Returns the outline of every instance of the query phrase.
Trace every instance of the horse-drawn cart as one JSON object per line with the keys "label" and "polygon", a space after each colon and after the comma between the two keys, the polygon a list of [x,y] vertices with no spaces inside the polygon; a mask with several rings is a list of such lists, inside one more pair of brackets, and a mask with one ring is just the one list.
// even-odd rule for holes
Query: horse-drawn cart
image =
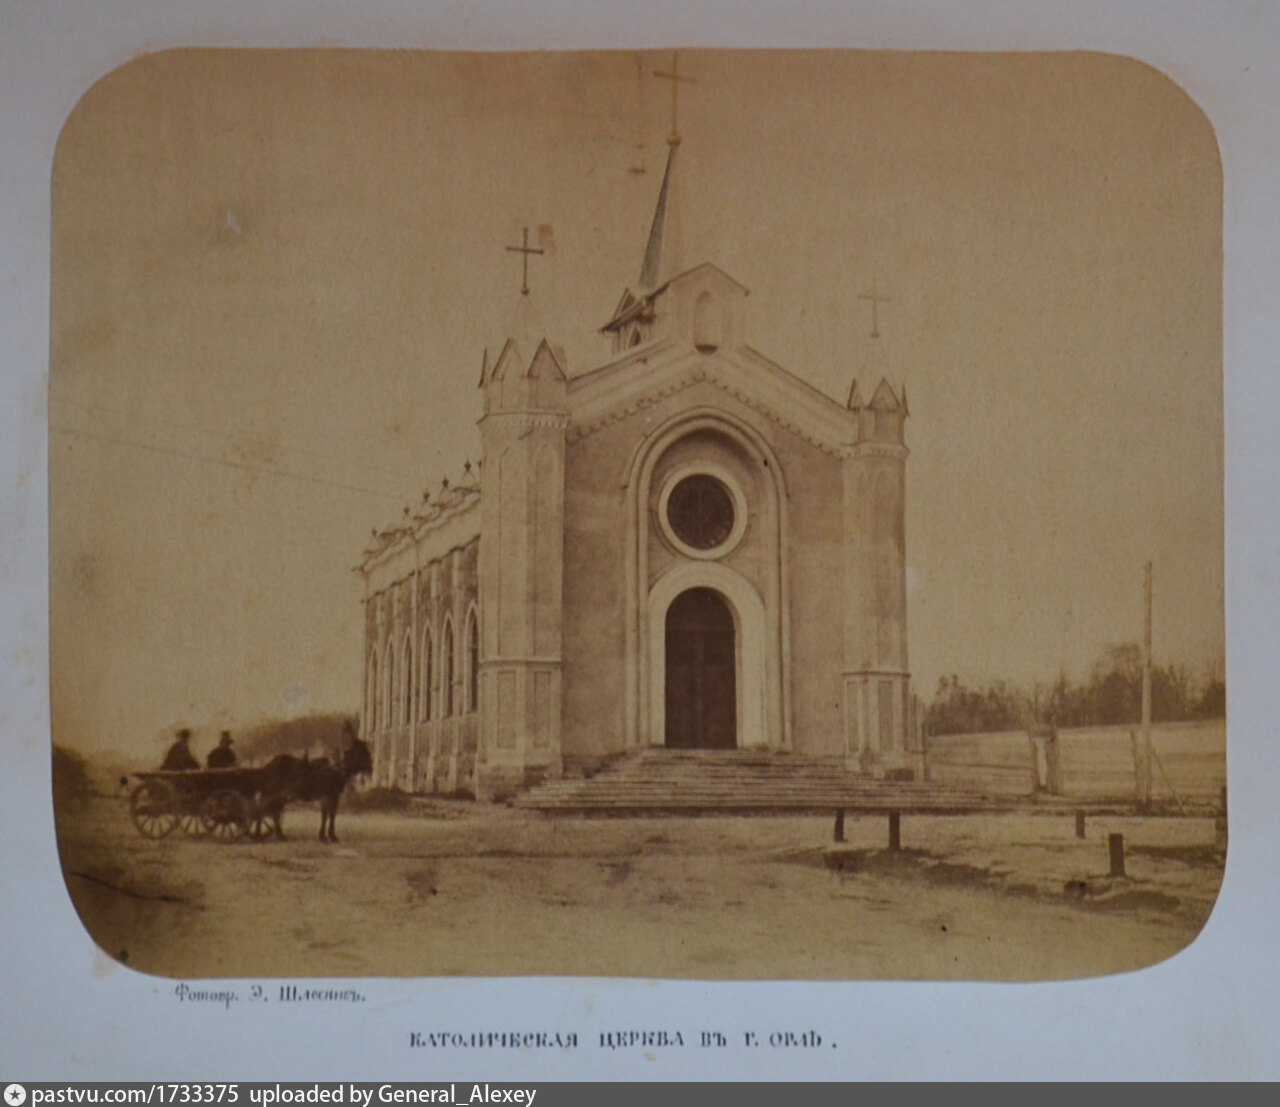
{"label": "horse-drawn cart", "polygon": [[146,838],[163,838],[177,829],[184,835],[195,839],[208,836],[228,842],[246,836],[261,840],[270,832],[269,798],[263,795],[261,770],[248,768],[140,772],[133,774],[140,780],[129,797],[130,813],[135,826]]}
{"label": "horse-drawn cart", "polygon": [[283,840],[282,815],[287,804],[297,801],[319,801],[321,810],[320,839],[331,842],[337,841],[334,825],[340,797],[350,777],[372,771],[372,755],[367,745],[352,735],[334,765],[328,758],[311,759],[279,754],[263,767],[139,772],[133,774],[139,782],[128,797],[132,821],[141,834],[157,840],[178,829],[187,837],[232,841],[245,837],[260,841],[270,836]]}

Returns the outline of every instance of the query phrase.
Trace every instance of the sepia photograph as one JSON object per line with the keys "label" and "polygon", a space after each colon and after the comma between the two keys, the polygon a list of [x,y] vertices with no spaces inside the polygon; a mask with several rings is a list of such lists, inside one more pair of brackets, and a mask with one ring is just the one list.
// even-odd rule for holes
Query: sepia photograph
{"label": "sepia photograph", "polygon": [[1224,612],[1223,173],[1214,126],[1179,83],[1137,59],[1100,53],[690,49],[480,53],[337,49],[170,49],[135,57],[92,84],[63,126],[52,165],[48,402],[50,703],[55,843],[70,903],[105,960],[155,977],[628,977],[690,980],[1052,981],[1097,977],[1156,966],[1193,943],[1214,908],[1227,859],[1227,654]]}

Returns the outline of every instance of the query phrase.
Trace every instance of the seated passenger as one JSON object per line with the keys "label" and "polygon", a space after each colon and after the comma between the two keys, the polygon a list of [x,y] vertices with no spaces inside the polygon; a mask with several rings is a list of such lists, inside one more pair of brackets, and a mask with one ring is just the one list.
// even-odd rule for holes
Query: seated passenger
{"label": "seated passenger", "polygon": [[237,763],[236,755],[232,747],[232,739],[229,732],[223,730],[218,747],[210,752],[207,758],[207,768],[212,769],[234,768]]}
{"label": "seated passenger", "polygon": [[186,771],[200,768],[198,762],[188,747],[192,732],[188,729],[183,727],[178,733],[175,741],[166,753],[161,766],[162,771]]}

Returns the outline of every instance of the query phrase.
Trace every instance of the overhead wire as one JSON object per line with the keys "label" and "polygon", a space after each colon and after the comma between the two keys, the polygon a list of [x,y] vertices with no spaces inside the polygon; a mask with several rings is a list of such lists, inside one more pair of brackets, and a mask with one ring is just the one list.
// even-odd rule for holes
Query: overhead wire
{"label": "overhead wire", "polygon": [[50,424],[50,431],[54,433],[128,447],[258,474],[293,479],[316,485],[334,488],[396,502],[403,502],[404,497],[350,484],[282,468],[216,458],[126,438]]}

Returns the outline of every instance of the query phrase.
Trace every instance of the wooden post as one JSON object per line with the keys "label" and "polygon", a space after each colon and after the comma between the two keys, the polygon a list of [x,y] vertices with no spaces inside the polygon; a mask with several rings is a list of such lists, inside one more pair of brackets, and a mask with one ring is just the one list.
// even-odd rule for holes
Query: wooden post
{"label": "wooden post", "polygon": [[892,810],[889,814],[889,851],[897,851],[901,849],[900,832],[900,813]]}
{"label": "wooden post", "polygon": [[1110,833],[1108,837],[1110,868],[1110,876],[1114,878],[1125,877],[1124,840],[1122,833]]}
{"label": "wooden post", "polygon": [[1084,839],[1086,836],[1086,813],[1080,809],[1075,812],[1075,835],[1077,839]]}
{"label": "wooden post", "polygon": [[1027,732],[1029,746],[1030,760],[1030,771],[1033,796],[1037,796],[1042,790],[1042,786],[1037,745],[1034,728]]}
{"label": "wooden post", "polygon": [[833,833],[833,842],[842,843],[846,841],[845,832],[845,813],[844,809],[838,809],[835,813],[835,819]]}

